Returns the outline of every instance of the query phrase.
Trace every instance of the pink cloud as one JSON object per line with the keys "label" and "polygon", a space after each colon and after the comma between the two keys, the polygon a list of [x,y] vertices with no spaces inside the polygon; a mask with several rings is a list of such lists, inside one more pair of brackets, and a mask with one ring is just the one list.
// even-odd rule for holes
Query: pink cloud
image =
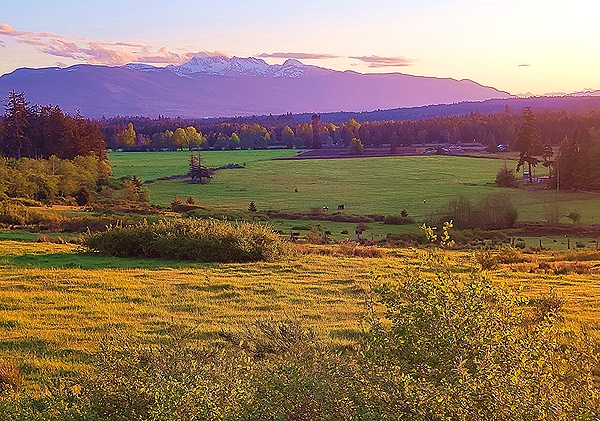
{"label": "pink cloud", "polygon": [[8,36],[12,37],[19,36],[27,34],[27,32],[21,31],[16,30],[15,28],[8,24],[4,23],[0,23],[0,35]]}
{"label": "pink cloud", "polygon": [[295,52],[297,53],[289,52],[285,53],[281,52],[274,53],[262,53],[258,55],[258,57],[265,58],[280,58],[303,59],[328,59],[339,58],[339,56],[328,54],[313,53],[309,53]]}
{"label": "pink cloud", "polygon": [[399,56],[397,57],[385,57],[373,55],[371,56],[359,56],[349,57],[349,58],[361,61],[368,64],[368,67],[374,68],[383,67],[400,67],[411,66],[416,60],[412,59]]}
{"label": "pink cloud", "polygon": [[89,42],[89,49],[83,49],[82,52],[88,56],[88,60],[92,64],[121,65],[136,61],[136,56],[132,53],[124,49],[115,50],[108,47],[108,45],[102,42],[94,41]]}
{"label": "pink cloud", "polygon": [[[170,63],[179,64],[199,53],[181,52],[175,52],[166,47],[157,48],[143,43],[120,41],[111,43],[77,37],[66,38],[50,32],[40,32],[20,31],[6,23],[0,23],[0,37],[13,39],[17,43],[39,47],[40,53],[56,57],[68,58],[93,64],[120,65],[132,62],[141,62],[169,64]],[[0,47],[6,47],[6,40],[0,39]],[[212,55],[209,51],[201,54]]]}
{"label": "pink cloud", "polygon": [[179,64],[189,60],[195,55],[192,53],[188,53],[180,54],[172,51],[167,47],[161,47],[157,52],[151,55],[137,57],[137,61],[151,63],[175,64]]}
{"label": "pink cloud", "polygon": [[[106,65],[121,65],[133,62],[142,62],[152,64],[180,64],[195,57],[225,56],[229,58],[229,54],[219,51],[206,51],[192,52],[183,48],[171,49],[165,46],[158,47],[139,42],[121,41],[108,42],[88,39],[74,36],[66,37],[49,32],[35,32],[18,30],[6,23],[0,23],[0,47],[7,47],[6,39],[10,39],[17,43],[37,47],[39,52],[46,55],[61,58],[67,58],[79,62]],[[304,58],[316,57],[316,55],[298,53]],[[297,53],[276,53],[280,54],[287,54],[291,57],[298,57]],[[325,59],[325,54],[320,56]]]}
{"label": "pink cloud", "polygon": [[85,54],[82,54],[81,50],[77,44],[71,41],[60,39],[53,39],[45,44],[44,48],[39,49],[42,53],[58,57],[69,58],[79,60],[85,60]]}

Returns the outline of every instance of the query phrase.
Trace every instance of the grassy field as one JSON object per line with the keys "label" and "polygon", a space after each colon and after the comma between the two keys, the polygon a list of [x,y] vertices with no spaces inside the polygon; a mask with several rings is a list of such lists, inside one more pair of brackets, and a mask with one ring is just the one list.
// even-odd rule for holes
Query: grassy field
{"label": "grassy field", "polygon": [[[209,341],[217,339],[220,329],[234,327],[262,318],[295,318],[305,326],[314,328],[320,337],[337,346],[345,346],[362,334],[360,321],[365,313],[364,304],[375,272],[384,280],[401,279],[406,268],[420,265],[423,251],[412,249],[386,250],[384,258],[357,258],[337,254],[338,246],[325,247],[333,255],[300,254],[285,262],[238,264],[194,264],[161,260],[108,258],[78,251],[77,246],[2,240],[0,246],[0,356],[17,361],[31,384],[49,376],[66,376],[86,367],[93,353],[107,341],[130,336],[145,343],[159,340],[167,327],[173,323],[193,328],[200,339]],[[515,288],[522,288],[524,294],[533,297],[546,294],[552,289],[565,300],[565,315],[569,324],[585,325],[596,337],[600,337],[600,254],[591,252],[527,255],[525,261],[501,266],[490,273],[493,279]],[[459,269],[473,260],[473,255],[466,252],[449,252]],[[561,265],[562,275],[546,270],[548,266]],[[586,261],[575,263],[576,257]]]}
{"label": "grassy field", "polygon": [[[204,153],[206,166],[213,167],[233,163],[246,164],[246,169],[219,170],[208,185],[186,184],[180,180],[160,181],[148,185],[152,203],[168,205],[176,195],[181,197],[194,196],[200,204],[226,209],[245,210],[252,200],[260,210],[304,211],[325,206],[336,208],[338,204],[344,204],[347,213],[397,215],[404,209],[419,222],[451,200],[462,194],[477,199],[491,193],[505,192],[512,195],[519,211],[519,221],[548,221],[554,215],[564,215],[574,211],[582,214],[581,223],[587,224],[600,222],[600,195],[594,193],[570,192],[518,189],[500,189],[494,185],[495,176],[504,163],[502,159],[493,159],[446,156],[422,156],[317,160],[273,160],[271,158],[294,155],[294,150],[270,151],[229,151]],[[134,175],[143,180],[186,173],[188,152],[159,152],[155,153],[110,153],[110,160],[116,176]],[[515,162],[508,159],[507,165],[514,168]],[[561,222],[569,221],[563,216]]]}

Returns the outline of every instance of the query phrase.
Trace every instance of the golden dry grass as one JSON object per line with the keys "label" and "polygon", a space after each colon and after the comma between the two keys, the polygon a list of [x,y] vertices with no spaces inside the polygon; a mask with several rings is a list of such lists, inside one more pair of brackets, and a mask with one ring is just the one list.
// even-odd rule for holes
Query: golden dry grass
{"label": "golden dry grass", "polygon": [[[158,341],[169,325],[175,323],[194,328],[199,339],[216,340],[219,330],[261,318],[295,318],[305,326],[314,328],[319,336],[338,345],[350,344],[361,332],[360,320],[365,310],[364,303],[375,272],[382,280],[401,279],[406,267],[420,265],[423,251],[411,249],[384,250],[384,258],[348,257],[335,250],[330,254],[322,254],[324,246],[306,247],[289,261],[281,262],[234,264],[192,264],[175,262],[109,258],[79,253],[75,245],[0,241],[0,358],[18,361],[28,379],[33,381],[50,373],[66,374],[86,367],[92,354],[109,338],[136,336],[141,341]],[[488,275],[510,287],[521,288],[524,294],[532,297],[546,294],[552,289],[565,300],[564,314],[568,323],[584,325],[600,339],[600,276],[597,271],[583,274],[557,274],[540,271],[540,262],[554,262],[562,257],[545,254],[528,256],[527,262],[501,265]],[[474,258],[469,252],[452,252],[447,253],[463,270]],[[586,260],[590,267],[600,266],[600,261]],[[112,268],[96,267],[96,263]]]}

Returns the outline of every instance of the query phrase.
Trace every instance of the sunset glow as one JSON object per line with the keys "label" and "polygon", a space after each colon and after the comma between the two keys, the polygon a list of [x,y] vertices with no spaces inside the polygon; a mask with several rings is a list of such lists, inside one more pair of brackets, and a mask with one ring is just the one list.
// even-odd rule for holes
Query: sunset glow
{"label": "sunset glow", "polygon": [[554,0],[521,2],[514,0],[462,0],[447,2],[428,0],[331,1],[325,2],[260,1],[238,2],[229,0],[196,2],[181,0],[167,2],[134,0],[125,2],[113,0],[101,2],[65,0],[61,1],[23,0],[2,5],[0,20],[0,75],[22,67],[66,66],[78,63],[117,65],[133,62],[143,62],[161,66],[171,63],[181,63],[200,53],[261,58],[271,64],[284,62],[288,58],[296,58],[304,63],[340,70],[350,70],[363,73],[396,72],[445,78],[468,79],[515,94],[529,92],[538,94],[600,89],[600,57],[597,53],[600,41],[600,26],[594,21],[600,11],[600,3],[578,0],[566,3]]}

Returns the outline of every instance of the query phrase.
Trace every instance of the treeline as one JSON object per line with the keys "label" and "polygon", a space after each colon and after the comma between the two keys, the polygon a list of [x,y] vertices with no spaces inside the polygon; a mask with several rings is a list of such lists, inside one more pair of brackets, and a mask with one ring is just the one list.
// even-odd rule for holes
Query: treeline
{"label": "treeline", "polygon": [[111,119],[104,119],[99,122],[109,148],[140,151],[145,150],[175,150],[187,147],[192,144],[202,145],[202,148],[220,150],[248,149],[287,148],[307,149],[336,146],[347,147],[352,139],[357,136],[360,125],[355,120],[339,125],[328,123],[319,124],[316,131],[310,123],[269,125],[228,122],[199,122],[192,120],[161,117],[154,119],[139,117],[116,117]]}
{"label": "treeline", "polygon": [[53,155],[62,159],[72,159],[79,155],[83,156],[93,154],[102,159],[105,157],[106,144],[97,122],[84,118],[79,115],[73,116],[66,115],[58,106],[47,106],[31,105],[26,101],[25,94],[12,91],[7,96],[3,118],[0,122],[0,152],[4,157],[21,158],[47,158]]}
{"label": "treeline", "polygon": [[[122,117],[103,119],[99,123],[109,148],[124,148],[130,150],[146,150],[179,149],[190,144],[180,141],[181,137],[173,136],[177,129],[186,130],[191,127],[202,136],[201,144],[204,149],[226,150],[231,149],[302,148],[338,147],[347,149],[353,138],[360,139],[364,147],[389,147],[393,152],[396,147],[420,144],[454,144],[478,141],[495,151],[497,145],[512,145],[523,120],[521,110],[512,111],[506,106],[503,112],[485,115],[477,111],[461,116],[439,117],[415,121],[379,121],[360,123],[351,118],[346,123],[336,124],[325,121],[319,122],[316,130],[310,122],[296,122],[293,115],[287,114],[280,116],[237,118],[226,121],[204,121],[166,118]],[[574,114],[563,111],[544,111],[536,113],[536,123],[540,130],[542,145],[559,146],[566,135],[572,137],[575,132],[600,127],[600,113],[593,111],[581,114]],[[135,132],[133,143],[127,144],[121,140],[131,122]]]}
{"label": "treeline", "polygon": [[588,130],[578,130],[569,136],[565,136],[563,141],[560,146],[559,154],[554,164],[555,168],[554,179],[560,190],[587,190],[600,191],[600,124],[597,128]]}
{"label": "treeline", "polygon": [[11,158],[0,158],[0,200],[17,198],[22,199],[29,199],[46,203],[58,203],[86,205],[94,194],[108,184],[108,177],[113,173],[107,162],[99,159],[95,155],[77,156],[71,160],[60,159],[53,155],[49,159]]}

